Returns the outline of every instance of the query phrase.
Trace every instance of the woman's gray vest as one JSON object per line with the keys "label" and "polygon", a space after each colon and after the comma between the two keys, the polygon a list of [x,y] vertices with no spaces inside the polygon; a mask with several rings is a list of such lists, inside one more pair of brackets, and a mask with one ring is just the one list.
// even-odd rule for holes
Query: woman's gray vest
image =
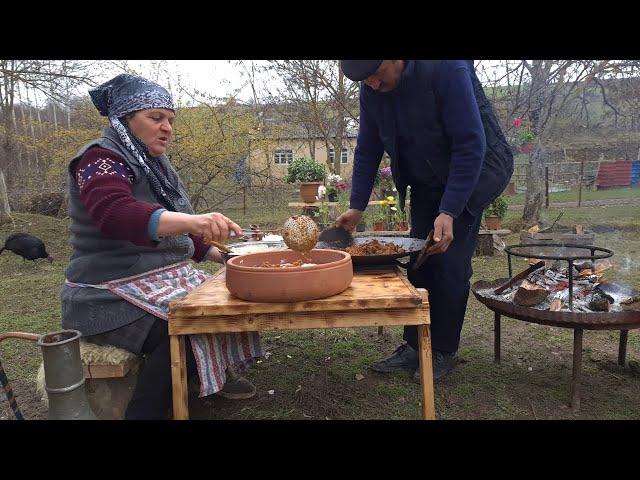
{"label": "woman's gray vest", "polygon": [[[139,274],[189,259],[194,254],[194,244],[187,234],[163,238],[155,247],[137,246],[129,241],[112,239],[103,235],[95,225],[80,199],[80,192],[73,173],[76,163],[89,148],[97,146],[114,152],[124,159],[133,172],[134,178],[132,185],[133,194],[136,199],[152,203],[158,203],[142,167],[134,156],[124,147],[113,129],[107,128],[101,137],[82,147],[69,164],[69,212],[72,222],[70,227],[73,251],[66,272],[66,277],[70,282],[90,284],[96,284]],[[65,285],[61,293],[63,327],[80,330],[86,336],[105,332],[129,324],[147,313],[107,290],[84,287],[70,287]],[[179,190],[181,196],[176,205],[177,211],[185,213],[193,213],[184,185],[166,157],[162,155],[159,160],[167,173],[169,181]]]}

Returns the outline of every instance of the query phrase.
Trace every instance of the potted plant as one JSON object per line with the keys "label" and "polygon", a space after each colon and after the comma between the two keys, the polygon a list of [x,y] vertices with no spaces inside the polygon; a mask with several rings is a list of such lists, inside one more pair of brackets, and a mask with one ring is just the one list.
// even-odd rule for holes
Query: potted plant
{"label": "potted plant", "polygon": [[338,202],[338,193],[346,191],[347,185],[344,181],[340,175],[330,173],[327,176],[326,185],[328,197],[328,200],[332,202]]}
{"label": "potted plant", "polygon": [[535,147],[534,140],[535,140],[535,136],[531,129],[527,127],[521,131],[519,135],[520,149],[520,153],[531,153]]}
{"label": "potted plant", "polygon": [[327,228],[331,225],[330,218],[330,207],[328,203],[322,200],[320,206],[314,214],[314,219],[321,231]]}
{"label": "potted plant", "polygon": [[392,211],[394,223],[394,230],[399,231],[407,231],[408,227],[407,216],[405,211],[401,211],[397,206],[393,206],[389,208]]}
{"label": "potted plant", "polygon": [[300,193],[304,202],[309,203],[314,203],[318,194],[318,188],[325,179],[326,175],[324,166],[315,160],[302,157],[291,162],[288,166],[287,175],[285,181],[288,183],[300,183]]}
{"label": "potted plant", "polygon": [[389,202],[387,199],[383,199],[379,205],[377,205],[372,213],[372,220],[374,227],[374,231],[383,231],[388,223],[390,211],[389,208]]}
{"label": "potted plant", "polygon": [[502,220],[506,214],[508,208],[508,204],[504,198],[500,196],[497,198],[484,210],[484,214],[487,227],[488,230],[496,230],[500,229]]}

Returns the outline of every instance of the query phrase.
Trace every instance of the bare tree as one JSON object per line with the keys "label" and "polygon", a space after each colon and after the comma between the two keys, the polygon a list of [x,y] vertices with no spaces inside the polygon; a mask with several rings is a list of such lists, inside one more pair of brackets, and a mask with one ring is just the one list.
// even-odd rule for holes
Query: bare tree
{"label": "bare tree", "polygon": [[535,136],[535,148],[530,155],[527,174],[527,184],[525,204],[522,219],[525,224],[534,224],[539,222],[541,209],[544,201],[544,166],[550,133],[551,121],[564,112],[570,100],[576,98],[579,92],[579,87],[584,87],[608,69],[610,61],[574,60],[524,60],[520,61],[505,61],[502,70],[504,74],[494,86],[494,90],[509,107],[506,109],[510,117],[517,116],[526,118],[530,129]]}
{"label": "bare tree", "polygon": [[[0,170],[11,173],[15,162],[14,153],[16,148],[15,135],[16,131],[15,114],[15,96],[20,92],[19,87],[24,88],[25,93],[31,92],[35,95],[39,94],[56,102],[64,103],[67,99],[64,92],[81,84],[96,84],[92,79],[96,73],[92,62],[68,61],[63,62],[57,61],[27,60],[0,60],[0,111],[3,129],[0,140]],[[27,106],[30,116],[32,110]],[[6,180],[10,182],[10,174]],[[23,113],[22,120],[26,121]]]}
{"label": "bare tree", "polygon": [[[356,120],[358,115],[357,102],[358,83],[350,82],[344,75],[337,60],[271,60],[266,68],[271,74],[279,79],[284,86],[271,93],[275,104],[280,106],[280,114],[294,124],[303,129],[315,147],[315,138],[322,138],[328,148],[332,146],[335,153],[333,162],[327,162],[332,172],[340,173],[340,157],[344,144],[350,119]],[[309,148],[314,153],[314,146]]]}

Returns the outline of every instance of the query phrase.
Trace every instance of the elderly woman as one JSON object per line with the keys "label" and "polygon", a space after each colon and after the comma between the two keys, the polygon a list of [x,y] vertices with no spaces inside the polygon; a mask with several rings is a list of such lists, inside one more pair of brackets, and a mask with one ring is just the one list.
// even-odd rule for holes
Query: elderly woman
{"label": "elderly woman", "polygon": [[[162,86],[137,76],[122,74],[88,92],[101,115],[108,117],[110,125],[101,136],[84,146],[69,163],[69,206],[73,251],[66,273],[66,282],[61,294],[64,327],[80,330],[88,342],[116,346],[144,356],[145,362],[125,415],[127,419],[166,419],[171,407],[170,357],[167,318],[169,302],[183,296],[208,277],[186,260],[221,262],[220,252],[207,244],[211,241],[225,241],[232,231],[241,236],[241,227],[220,213],[194,214],[184,185],[165,154],[172,135],[175,110],[171,96]],[[187,371],[193,377],[197,370],[200,378],[200,396],[217,393],[232,399],[249,398],[255,394],[255,387],[235,372],[234,367],[243,368],[261,353],[257,333],[227,335],[199,335],[190,337],[191,349],[187,349]]]}

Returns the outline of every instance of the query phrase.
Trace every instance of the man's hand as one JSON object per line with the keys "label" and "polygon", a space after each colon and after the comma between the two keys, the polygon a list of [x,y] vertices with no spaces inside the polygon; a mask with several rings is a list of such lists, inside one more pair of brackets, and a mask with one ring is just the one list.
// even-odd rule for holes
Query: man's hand
{"label": "man's hand", "polygon": [[453,223],[454,219],[450,215],[443,213],[439,214],[434,223],[434,233],[433,237],[435,244],[428,249],[428,254],[437,254],[446,252],[446,251],[453,240]]}
{"label": "man's hand", "polygon": [[363,212],[359,210],[355,209],[349,209],[344,213],[337,218],[335,222],[337,226],[340,226],[346,230],[351,231],[359,224],[363,216]]}

